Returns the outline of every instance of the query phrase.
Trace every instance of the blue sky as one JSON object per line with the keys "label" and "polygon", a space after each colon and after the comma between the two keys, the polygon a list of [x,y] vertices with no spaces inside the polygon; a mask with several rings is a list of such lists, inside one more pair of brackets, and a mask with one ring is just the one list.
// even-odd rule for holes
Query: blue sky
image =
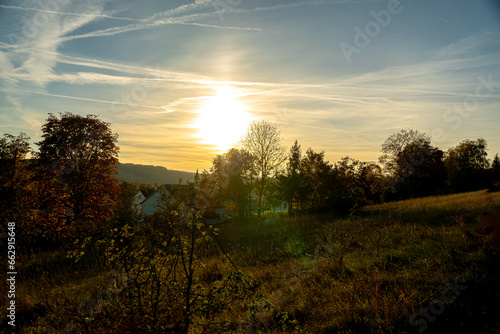
{"label": "blue sky", "polygon": [[83,115],[96,114],[119,134],[120,161],[159,165],[169,168],[192,171],[210,167],[213,156],[237,144],[237,140],[251,120],[267,120],[277,125],[288,148],[296,138],[304,149],[323,151],[331,163],[346,155],[365,161],[377,161],[383,140],[402,129],[417,129],[432,135],[433,144],[444,150],[457,145],[462,139],[487,139],[490,159],[500,150],[500,7],[496,1],[406,0],[397,1],[299,0],[234,0],[102,1],[41,0],[37,1],[1,1],[0,9],[0,132],[15,134],[25,131],[34,143],[41,139],[41,127],[49,113],[70,112]]}

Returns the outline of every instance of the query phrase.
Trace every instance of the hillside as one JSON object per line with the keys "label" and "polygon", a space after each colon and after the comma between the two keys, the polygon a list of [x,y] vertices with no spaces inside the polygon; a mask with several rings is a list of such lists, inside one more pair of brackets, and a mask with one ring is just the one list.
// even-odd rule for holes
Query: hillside
{"label": "hillside", "polygon": [[[260,224],[255,222],[226,223],[219,226],[221,243],[241,271],[263,283],[259,290],[264,300],[256,310],[255,319],[240,317],[251,324],[252,333],[271,333],[286,328],[283,332],[306,333],[432,333],[500,333],[498,298],[499,293],[500,192],[492,193],[483,191],[415,199],[365,207],[346,219],[327,214],[321,215],[305,215],[288,218],[267,219]],[[220,261],[209,262],[206,269],[211,275],[222,271]]]}
{"label": "hillside", "polygon": [[160,166],[144,165],[130,163],[118,164],[118,174],[115,178],[128,182],[139,184],[143,183],[152,185],[157,184],[178,184],[180,179],[182,183],[193,180],[195,173],[182,171],[172,170]]}
{"label": "hillside", "polygon": [[[189,305],[210,314],[210,318],[193,314],[190,333],[197,333],[199,324],[215,329],[210,333],[436,333],[499,333],[500,257],[500,193],[482,191],[401,201],[364,207],[347,217],[329,213],[288,217],[267,216],[260,220],[226,222],[218,225],[216,234],[209,233],[210,227],[199,231],[193,258],[197,267],[192,271],[199,299]],[[185,240],[185,248],[165,246],[163,236],[170,233],[172,225],[160,223],[130,232],[128,225],[102,239],[115,258],[133,264],[126,277],[117,265],[110,266],[99,260],[101,253],[79,246],[71,254],[82,254],[76,263],[65,248],[31,253],[17,260],[16,306],[20,310],[16,317],[16,333],[82,332],[83,327],[89,333],[140,332],[145,333],[166,332],[165,327],[182,316],[184,300],[179,292],[186,291],[187,279],[183,275],[183,264],[172,260],[175,251],[189,250],[190,244]],[[164,299],[139,299],[146,294],[161,293]],[[175,268],[177,284],[173,284],[169,273],[164,268]],[[165,323],[158,331],[136,329]],[[1,285],[0,294],[7,296],[7,285]],[[0,308],[6,309],[8,305],[6,297],[0,303]],[[181,236],[189,230],[174,230]],[[168,256],[162,253],[162,247],[169,250]],[[43,273],[43,282],[35,283]],[[143,284],[128,284],[129,280]]]}

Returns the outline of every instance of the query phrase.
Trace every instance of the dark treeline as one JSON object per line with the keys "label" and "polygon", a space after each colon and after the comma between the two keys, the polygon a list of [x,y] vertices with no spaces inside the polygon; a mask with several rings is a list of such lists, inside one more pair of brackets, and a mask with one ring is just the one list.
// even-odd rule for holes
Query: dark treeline
{"label": "dark treeline", "polygon": [[[445,151],[433,146],[428,135],[417,130],[403,130],[388,137],[382,145],[382,154],[379,159],[379,164],[371,162],[363,162],[347,156],[332,164],[325,160],[324,152],[316,152],[309,147],[304,154],[299,143],[295,141],[288,154],[284,154],[279,137],[279,132],[274,125],[264,122],[253,123],[243,141],[243,147],[239,150],[234,148],[214,158],[212,168],[202,174],[200,187],[216,189],[213,197],[219,206],[224,206],[243,217],[250,217],[252,212],[258,215],[265,211],[283,207],[285,203],[289,214],[324,211],[334,211],[345,213],[359,206],[396,200],[477,190],[486,188],[498,190],[500,179],[500,161],[497,153],[492,161],[487,159],[487,144],[484,139],[466,140]],[[263,150],[273,157],[275,164],[264,162],[258,156],[267,153],[258,151]]]}
{"label": "dark treeline", "polygon": [[[304,152],[297,140],[289,150],[282,144],[279,130],[271,123],[262,121],[252,123],[239,149],[233,148],[213,159],[213,167],[195,176],[196,202],[209,215],[217,208],[224,208],[242,219],[260,216],[267,211],[279,211],[291,214],[324,211],[346,213],[359,206],[395,200],[484,189],[498,189],[500,180],[500,161],[497,153],[491,162],[487,157],[487,144],[484,139],[466,140],[445,151],[433,146],[429,135],[416,130],[403,130],[388,137],[382,146],[379,163],[363,162],[346,156],[333,164],[325,160],[324,152],[317,152],[310,148]],[[159,186],[145,185],[138,186],[124,182],[120,184],[113,178],[118,162],[117,135],[112,133],[108,125],[92,115],[84,117],[67,113],[58,118],[51,114],[42,128],[43,134],[37,153],[32,150],[24,133],[17,136],[6,134],[0,141],[0,208],[2,221],[16,220],[27,235],[35,240],[50,240],[90,233],[106,222],[116,220],[126,224],[134,194],[140,189],[147,198],[158,190]]]}

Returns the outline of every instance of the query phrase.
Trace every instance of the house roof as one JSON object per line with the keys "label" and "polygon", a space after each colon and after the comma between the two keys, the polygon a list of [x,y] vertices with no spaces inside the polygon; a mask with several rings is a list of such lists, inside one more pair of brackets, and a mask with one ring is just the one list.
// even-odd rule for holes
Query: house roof
{"label": "house roof", "polygon": [[141,191],[140,191],[134,196],[133,200],[135,204],[139,204],[143,203],[146,199],[144,195],[143,195]]}

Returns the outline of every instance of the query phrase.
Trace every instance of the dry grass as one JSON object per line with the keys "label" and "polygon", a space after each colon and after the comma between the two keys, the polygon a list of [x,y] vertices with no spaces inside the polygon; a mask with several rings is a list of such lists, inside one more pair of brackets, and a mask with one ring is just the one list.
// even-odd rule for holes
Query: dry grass
{"label": "dry grass", "polygon": [[[434,300],[436,295],[445,287],[444,281],[456,279],[474,286],[484,284],[483,278],[497,271],[487,266],[498,259],[485,254],[496,246],[489,244],[481,228],[479,215],[492,209],[500,204],[500,194],[481,192],[427,198],[390,203],[363,208],[359,215],[346,219],[334,219],[323,216],[305,216],[289,220],[277,220],[270,225],[262,224],[228,226],[221,235],[230,239],[233,256],[244,271],[263,281],[262,291],[274,310],[255,331],[264,333],[279,330],[272,318],[276,312],[285,312],[293,319],[299,320],[301,331],[309,333],[334,333],[338,332],[375,333],[396,331],[404,328],[415,329],[407,322],[414,312]],[[469,296],[449,307],[450,313],[432,324],[435,329],[450,325],[450,318],[460,314],[460,318],[476,325],[474,312],[466,307],[473,297]],[[495,281],[496,275],[487,278]]]}
{"label": "dry grass", "polygon": [[361,209],[361,212],[367,214],[392,214],[405,221],[433,223],[454,223],[453,219],[465,215],[469,215],[480,214],[486,209],[500,205],[500,196],[498,192],[492,194],[486,190],[449,195],[427,197],[367,206]]}
{"label": "dry grass", "polygon": [[[236,307],[224,315],[234,324],[232,332],[273,333],[301,332],[309,333],[399,333],[402,329],[414,334],[418,328],[408,323],[411,316],[422,307],[427,307],[445,287],[445,280],[456,281],[469,286],[455,302],[446,305],[446,311],[428,324],[427,333],[466,330],[471,333],[494,319],[500,312],[494,308],[500,291],[500,265],[498,245],[491,237],[492,230],[484,228],[482,222],[494,208],[500,206],[500,193],[480,192],[433,197],[369,206],[362,209],[355,215],[343,220],[325,215],[270,219],[260,222],[235,222],[220,226],[219,240],[238,268],[245,274],[259,279],[262,284],[250,310]],[[20,333],[43,333],[58,330],[73,316],[78,303],[95,293],[106,280],[105,275],[96,270],[87,272],[78,277],[61,267],[61,273],[48,275],[40,279],[33,277],[19,281],[19,303],[32,311],[37,307],[45,310]],[[216,255],[205,258],[205,266],[199,270],[200,281],[209,284],[233,269],[224,256]]]}

